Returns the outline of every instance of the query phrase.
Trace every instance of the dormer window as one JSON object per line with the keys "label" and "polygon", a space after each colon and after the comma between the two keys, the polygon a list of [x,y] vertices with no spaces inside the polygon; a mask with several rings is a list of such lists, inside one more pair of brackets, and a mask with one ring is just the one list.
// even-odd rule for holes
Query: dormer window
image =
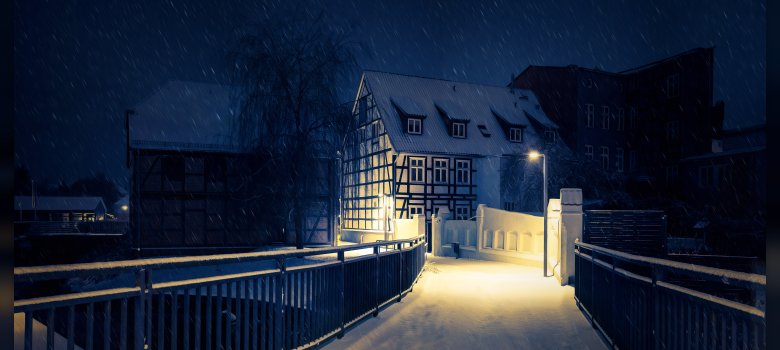
{"label": "dormer window", "polygon": [[458,138],[465,138],[466,136],[466,130],[465,125],[464,123],[460,123],[454,122],[456,123],[452,123],[452,136]]}
{"label": "dormer window", "polygon": [[422,132],[422,121],[421,119],[413,118],[409,118],[407,121],[407,133],[412,134],[421,134]]}
{"label": "dormer window", "polygon": [[522,128],[510,128],[509,131],[509,138],[511,142],[519,142],[517,143],[523,142],[523,132]]}

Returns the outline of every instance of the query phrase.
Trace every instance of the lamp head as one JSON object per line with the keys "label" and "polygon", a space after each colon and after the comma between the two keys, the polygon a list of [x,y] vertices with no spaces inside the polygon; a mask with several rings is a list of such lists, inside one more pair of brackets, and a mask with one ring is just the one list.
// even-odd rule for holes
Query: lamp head
{"label": "lamp head", "polygon": [[537,151],[532,151],[528,153],[528,156],[531,160],[535,160],[541,157],[542,155]]}

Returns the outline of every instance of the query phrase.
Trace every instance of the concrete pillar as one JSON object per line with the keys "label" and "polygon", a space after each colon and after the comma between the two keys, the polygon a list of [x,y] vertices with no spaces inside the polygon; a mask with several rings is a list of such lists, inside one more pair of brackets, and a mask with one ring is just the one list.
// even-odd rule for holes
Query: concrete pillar
{"label": "concrete pillar", "polygon": [[431,242],[429,242],[432,246],[432,251],[434,256],[442,256],[441,238],[442,222],[441,218],[435,214],[431,214]]}
{"label": "concrete pillar", "polygon": [[476,215],[477,226],[476,239],[476,247],[475,247],[477,254],[480,252],[483,246],[484,234],[483,236],[484,218],[484,212],[487,204],[478,204]]}
{"label": "concrete pillar", "polygon": [[583,200],[581,189],[567,188],[560,189],[561,215],[561,269],[561,284],[568,284],[573,283],[575,272],[575,248],[574,243],[576,239],[581,238],[583,227],[583,210],[582,206]]}

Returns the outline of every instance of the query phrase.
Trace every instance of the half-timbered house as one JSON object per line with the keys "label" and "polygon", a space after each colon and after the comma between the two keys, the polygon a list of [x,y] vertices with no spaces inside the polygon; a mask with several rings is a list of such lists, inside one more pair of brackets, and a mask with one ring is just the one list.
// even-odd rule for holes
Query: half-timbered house
{"label": "half-timbered house", "polygon": [[393,229],[388,219],[408,219],[415,215],[424,215],[427,220],[443,207],[457,219],[469,219],[474,215],[477,204],[502,208],[502,162],[506,157],[524,154],[531,150],[539,150],[556,143],[558,127],[544,114],[534,94],[529,90],[474,84],[372,71],[365,71],[362,76],[353,109],[355,128],[347,137],[342,160],[342,194],[340,219],[341,239],[347,241],[368,241],[384,237],[385,231]]}

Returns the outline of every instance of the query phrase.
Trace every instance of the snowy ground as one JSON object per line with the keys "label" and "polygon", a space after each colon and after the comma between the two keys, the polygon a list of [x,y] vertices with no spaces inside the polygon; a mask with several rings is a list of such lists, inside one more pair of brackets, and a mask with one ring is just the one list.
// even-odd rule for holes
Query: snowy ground
{"label": "snowy ground", "polygon": [[543,278],[541,269],[496,262],[429,257],[426,270],[412,292],[399,303],[393,304],[381,312],[378,317],[368,319],[348,331],[342,339],[334,339],[326,345],[325,349],[478,349],[607,349],[597,333],[576,306],[573,297],[573,287],[560,287],[554,278]]}

